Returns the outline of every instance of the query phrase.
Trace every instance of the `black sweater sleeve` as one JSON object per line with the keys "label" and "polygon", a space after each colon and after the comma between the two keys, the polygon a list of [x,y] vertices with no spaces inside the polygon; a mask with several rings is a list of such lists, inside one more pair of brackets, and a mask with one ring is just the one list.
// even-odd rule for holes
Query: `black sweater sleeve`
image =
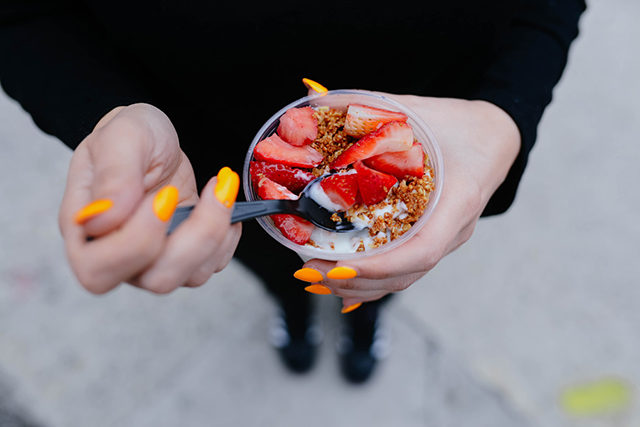
{"label": "black sweater sleeve", "polygon": [[521,137],[521,150],[505,181],[494,194],[482,215],[491,215],[505,212],[513,201],[521,177],[527,163],[528,156],[536,140],[537,126],[547,105],[551,102],[553,88],[559,80],[565,67],[570,44],[578,36],[578,20],[586,7],[583,0],[526,0],[525,6],[512,22],[507,35],[496,48],[490,65],[480,80],[479,84],[472,94],[472,98],[486,100],[500,107],[510,115],[518,126]]}
{"label": "black sweater sleeve", "polygon": [[14,0],[0,2],[0,81],[7,94],[20,102],[23,108],[30,113],[37,126],[44,131],[58,137],[71,148],[75,148],[104,114],[116,106],[151,100],[139,81],[134,81],[130,71],[121,66],[122,60],[105,41],[94,21],[75,4],[51,1]]}

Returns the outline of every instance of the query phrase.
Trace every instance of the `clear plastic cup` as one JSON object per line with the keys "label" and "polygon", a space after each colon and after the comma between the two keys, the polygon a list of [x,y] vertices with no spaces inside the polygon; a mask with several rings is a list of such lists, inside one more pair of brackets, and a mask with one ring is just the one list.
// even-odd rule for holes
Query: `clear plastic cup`
{"label": "clear plastic cup", "polygon": [[253,152],[257,143],[275,133],[279,124],[280,118],[288,109],[309,106],[314,108],[326,106],[346,111],[348,105],[353,103],[402,112],[408,116],[408,123],[413,128],[414,136],[422,145],[425,152],[428,156],[429,166],[433,169],[435,190],[430,195],[428,204],[423,214],[405,234],[377,248],[367,250],[360,252],[337,252],[333,250],[324,250],[310,246],[297,244],[284,237],[269,217],[256,218],[262,228],[277,241],[297,253],[304,260],[315,258],[327,260],[340,260],[361,258],[381,254],[399,246],[415,235],[427,222],[439,200],[443,184],[443,164],[441,152],[432,131],[414,112],[405,106],[387,97],[369,91],[353,90],[334,90],[326,93],[309,96],[297,100],[284,107],[276,113],[263,125],[254,138],[248,150],[243,169],[243,187],[247,201],[260,200],[253,187],[249,172],[250,162],[254,159]]}

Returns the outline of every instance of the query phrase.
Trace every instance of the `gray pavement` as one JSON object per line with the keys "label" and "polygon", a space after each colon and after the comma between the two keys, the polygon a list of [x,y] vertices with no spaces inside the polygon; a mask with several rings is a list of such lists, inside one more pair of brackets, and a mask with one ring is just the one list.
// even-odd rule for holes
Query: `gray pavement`
{"label": "gray pavement", "polygon": [[[326,334],[317,367],[307,376],[287,374],[266,342],[266,331],[273,307],[256,278],[235,262],[199,290],[183,289],[167,297],[158,297],[124,286],[105,296],[91,296],[79,287],[66,263],[55,219],[71,153],[56,140],[41,133],[17,104],[0,93],[0,229],[0,426],[322,426],[326,425],[417,426],[640,426],[637,390],[640,379],[640,291],[638,259],[640,243],[640,190],[640,143],[640,62],[638,54],[640,3],[632,0],[593,1],[582,23],[582,34],[571,54],[570,65],[541,124],[539,138],[515,205],[506,215],[481,221],[472,239],[394,301],[385,313],[394,341],[393,351],[369,384],[362,387],[349,386],[340,378],[333,344],[339,322],[338,303],[331,297],[317,299]],[[584,417],[569,414],[559,404],[564,389],[604,378],[616,378],[631,390],[631,402],[613,413]]]}

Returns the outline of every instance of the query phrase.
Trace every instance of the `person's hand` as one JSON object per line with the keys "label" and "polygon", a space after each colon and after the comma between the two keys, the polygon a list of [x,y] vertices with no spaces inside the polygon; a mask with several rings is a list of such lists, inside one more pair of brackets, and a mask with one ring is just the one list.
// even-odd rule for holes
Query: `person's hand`
{"label": "person's hand", "polygon": [[[314,269],[323,274],[321,284],[330,289],[333,294],[343,298],[343,309],[356,309],[359,303],[378,299],[389,293],[404,290],[428,272],[444,257],[469,239],[480,216],[491,196],[505,178],[520,149],[520,135],[515,123],[503,110],[488,102],[409,96],[387,95],[406,105],[427,122],[435,134],[443,155],[444,165],[444,184],[439,203],[425,226],[411,239],[392,251],[379,255],[356,260],[334,262],[312,259],[303,266]],[[307,270],[303,277],[311,277],[314,283],[320,277]],[[320,287],[315,287],[311,290],[327,291]]]}
{"label": "person's hand", "polygon": [[[230,225],[231,208],[238,193],[239,176],[228,168],[223,168],[216,178],[211,179],[198,197],[194,175],[189,161],[179,146],[177,134],[170,120],[162,111],[148,104],[135,104],[114,109],[102,118],[94,130],[76,149],[71,160],[66,187],[59,215],[59,223],[72,269],[83,286],[92,293],[105,293],[124,282],[158,293],[167,293],[181,286],[198,286],[227,265],[231,258],[241,234],[241,224]],[[196,205],[190,216],[171,235],[167,236],[168,221],[179,203]]]}

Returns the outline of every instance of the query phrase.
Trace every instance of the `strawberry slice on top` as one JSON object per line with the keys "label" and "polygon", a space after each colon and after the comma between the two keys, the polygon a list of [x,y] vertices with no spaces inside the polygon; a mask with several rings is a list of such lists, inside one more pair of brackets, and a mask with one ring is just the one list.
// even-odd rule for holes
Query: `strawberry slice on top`
{"label": "strawberry slice on top", "polygon": [[297,147],[287,143],[281,139],[278,135],[274,134],[258,143],[254,150],[254,155],[257,159],[271,163],[277,163],[295,167],[312,168],[320,164],[323,159],[323,155],[309,146]]}
{"label": "strawberry slice on top", "polygon": [[330,164],[332,169],[341,169],[357,161],[366,159],[383,153],[390,152],[405,151],[410,149],[414,140],[413,131],[410,125],[404,122],[394,121],[385,124],[379,129],[361,138],[348,148]]}
{"label": "strawberry slice on top", "polygon": [[380,202],[386,198],[390,190],[398,181],[395,177],[372,169],[366,166],[360,161],[353,164],[357,172],[357,178],[359,190],[363,203],[368,206],[374,205]]}
{"label": "strawberry slice on top", "polygon": [[341,210],[346,210],[350,208],[355,204],[358,193],[358,188],[357,173],[353,170],[347,172],[334,174],[322,179],[320,183],[321,188],[330,200],[341,207]]}
{"label": "strawberry slice on top", "polygon": [[250,161],[250,175],[254,188],[258,189],[258,183],[262,177],[266,177],[275,182],[286,187],[292,192],[298,193],[306,187],[306,185],[315,179],[314,175],[308,171],[301,169],[295,168],[280,164],[269,163],[260,161]]}
{"label": "strawberry slice on top", "polygon": [[[308,221],[297,216],[288,214],[279,214],[277,215],[270,215],[275,225],[286,238],[300,245],[306,244],[309,240],[315,226]],[[258,195],[263,199],[284,199],[295,200],[299,198],[285,187],[263,176],[258,183]]]}
{"label": "strawberry slice on top", "polygon": [[405,114],[398,112],[373,107],[360,104],[350,104],[348,108],[344,128],[347,134],[354,137],[359,138],[376,130],[386,123],[393,121],[407,122],[408,118]]}
{"label": "strawberry slice on top", "polygon": [[314,114],[314,110],[310,107],[304,107],[300,108],[292,108],[286,111],[284,115],[280,118],[280,122],[276,133],[284,140],[289,143],[296,146],[301,146],[310,144],[316,139],[318,131],[318,121]]}
{"label": "strawberry slice on top", "polygon": [[424,167],[425,155],[422,146],[419,142],[415,141],[413,145],[409,150],[400,152],[394,152],[384,153],[367,159],[363,161],[365,165],[378,171],[390,174],[400,179],[410,176],[421,178],[425,172]]}

